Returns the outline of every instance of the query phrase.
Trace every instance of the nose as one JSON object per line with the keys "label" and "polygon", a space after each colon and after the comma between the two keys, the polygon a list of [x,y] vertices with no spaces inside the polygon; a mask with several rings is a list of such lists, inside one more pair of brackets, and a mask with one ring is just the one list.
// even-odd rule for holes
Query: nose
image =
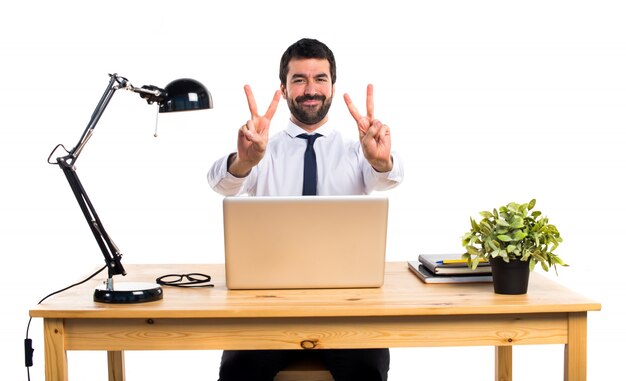
{"label": "nose", "polygon": [[304,90],[304,94],[307,95],[314,95],[316,94],[316,90],[314,84],[315,83],[310,82],[308,83],[307,83]]}

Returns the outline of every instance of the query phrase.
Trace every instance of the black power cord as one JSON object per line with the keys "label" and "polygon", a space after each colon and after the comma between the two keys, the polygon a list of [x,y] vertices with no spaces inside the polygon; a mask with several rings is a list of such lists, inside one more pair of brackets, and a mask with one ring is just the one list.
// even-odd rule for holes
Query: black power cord
{"label": "black power cord", "polygon": [[[29,331],[32,317],[30,317],[27,325],[26,332],[26,337],[24,342],[25,358],[25,364],[27,372],[27,380],[30,381],[30,368],[33,364],[33,357],[34,349],[32,345],[32,339],[29,338]],[[64,288],[51,293],[42,298],[37,304],[40,304],[48,298],[52,296],[65,291],[74,287],[82,284],[90,280],[108,267],[105,265],[94,273],[83,280],[77,283],[71,285]]]}

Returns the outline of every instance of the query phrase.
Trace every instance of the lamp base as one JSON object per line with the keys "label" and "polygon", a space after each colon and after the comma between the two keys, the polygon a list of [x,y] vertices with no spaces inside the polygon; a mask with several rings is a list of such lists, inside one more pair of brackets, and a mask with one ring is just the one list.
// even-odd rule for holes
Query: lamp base
{"label": "lamp base", "polygon": [[163,290],[159,285],[151,283],[141,283],[130,282],[126,283],[116,283],[113,290],[109,290],[105,284],[96,288],[93,299],[95,302],[108,303],[140,303],[161,300],[163,297]]}

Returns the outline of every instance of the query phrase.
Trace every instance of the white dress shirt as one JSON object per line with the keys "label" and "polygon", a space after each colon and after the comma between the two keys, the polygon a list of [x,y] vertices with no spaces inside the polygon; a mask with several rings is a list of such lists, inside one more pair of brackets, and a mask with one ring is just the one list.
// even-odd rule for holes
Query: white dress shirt
{"label": "white dress shirt", "polygon": [[[251,171],[248,176],[241,178],[235,177],[227,171],[228,155],[216,161],[212,166],[207,176],[210,186],[217,192],[225,196],[233,196],[246,194],[252,196],[293,196],[302,195],[304,160],[304,153],[307,143],[305,139],[297,138],[297,135],[307,132],[290,121],[286,129],[270,137],[264,158]],[[318,195],[362,195],[377,191],[390,189],[398,185],[403,180],[403,164],[400,157],[393,152],[393,167],[391,171],[382,173],[375,170],[364,157],[359,141],[345,141],[341,134],[332,128],[326,123],[314,132],[323,135],[315,141],[314,148],[317,160],[318,184],[317,182]]]}

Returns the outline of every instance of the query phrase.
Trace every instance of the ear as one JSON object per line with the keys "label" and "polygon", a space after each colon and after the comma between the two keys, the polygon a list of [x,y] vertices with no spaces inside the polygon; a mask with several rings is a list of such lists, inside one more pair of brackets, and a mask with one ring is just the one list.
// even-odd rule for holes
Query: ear
{"label": "ear", "polygon": [[287,99],[287,95],[286,88],[282,83],[280,86],[280,89],[283,99]]}

